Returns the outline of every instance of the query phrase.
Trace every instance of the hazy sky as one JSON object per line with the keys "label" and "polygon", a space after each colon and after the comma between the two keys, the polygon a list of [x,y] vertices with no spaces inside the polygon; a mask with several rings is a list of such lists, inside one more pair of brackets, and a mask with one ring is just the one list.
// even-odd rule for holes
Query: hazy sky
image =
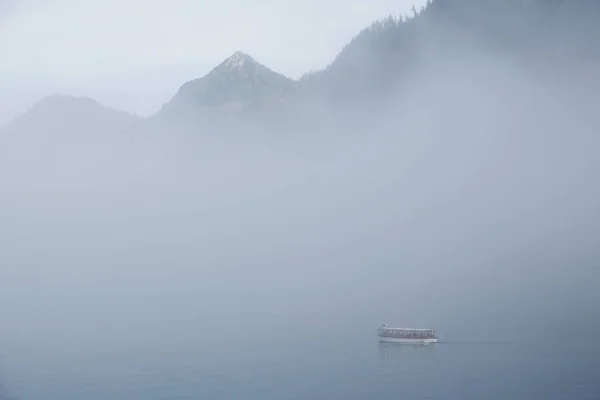
{"label": "hazy sky", "polygon": [[409,11],[412,5],[421,6],[426,0],[331,0],[327,1],[307,0],[176,0],[151,2],[139,0],[0,0],[0,52],[3,56],[0,67],[0,125],[10,115],[41,95],[58,92],[91,96],[109,105],[144,114],[152,112],[169,99],[184,81],[202,75],[236,50],[244,51],[276,71],[292,77],[298,77],[308,70],[324,68],[351,38],[373,21],[391,14],[398,15]]}

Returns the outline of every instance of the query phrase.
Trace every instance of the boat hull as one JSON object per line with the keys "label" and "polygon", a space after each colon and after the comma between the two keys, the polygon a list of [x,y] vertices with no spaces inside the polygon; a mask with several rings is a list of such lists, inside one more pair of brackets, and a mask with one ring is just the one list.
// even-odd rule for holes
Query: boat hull
{"label": "boat hull", "polygon": [[418,344],[428,344],[437,343],[439,339],[435,338],[425,338],[421,339],[405,338],[399,338],[381,337],[380,335],[379,340],[380,342],[391,343],[395,343]]}

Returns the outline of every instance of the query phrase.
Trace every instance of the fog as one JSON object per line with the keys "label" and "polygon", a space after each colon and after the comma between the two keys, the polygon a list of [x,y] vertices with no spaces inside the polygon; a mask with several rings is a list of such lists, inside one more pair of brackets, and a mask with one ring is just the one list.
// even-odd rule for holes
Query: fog
{"label": "fog", "polygon": [[24,351],[41,354],[54,352],[183,354],[199,346],[207,357],[227,357],[227,343],[257,347],[291,339],[333,341],[328,334],[335,326],[350,337],[367,336],[382,322],[434,327],[446,341],[528,341],[526,330],[543,330],[552,341],[565,337],[574,325],[598,334],[598,262],[600,190],[595,179],[600,166],[598,120],[589,110],[594,101],[586,75],[559,80],[489,56],[465,54],[464,62],[415,71],[385,108],[322,109],[307,131],[297,132],[291,119],[289,131],[260,129],[255,125],[208,129],[138,120],[118,132],[104,132],[94,122],[87,131],[41,132],[37,124],[17,137],[4,134],[0,167],[0,276],[2,340],[13,352]]}
{"label": "fog", "polygon": [[[590,245],[600,239],[597,214],[598,190],[592,183],[599,160],[596,149],[599,140],[589,124],[554,102],[537,83],[524,80],[517,72],[497,71],[498,79],[466,82],[463,76],[445,77],[443,82],[431,82],[386,116],[374,116],[371,129],[354,132],[344,124],[342,131],[326,120],[318,133],[282,137],[254,132],[202,132],[196,137],[172,137],[165,131],[160,138],[114,138],[114,146],[104,151],[63,143],[26,164],[16,163],[2,167],[2,237],[3,292],[21,304],[24,292],[39,308],[39,296],[48,296],[50,307],[58,294],[87,308],[85,301],[110,302],[128,318],[133,311],[141,317],[134,300],[122,296],[162,296],[155,289],[167,290],[165,301],[182,301],[180,290],[193,292],[194,302],[169,306],[199,313],[204,300],[214,304],[209,311],[219,324],[242,324],[259,320],[273,325],[353,320],[361,313],[367,325],[391,318],[408,319],[417,324],[438,324],[449,315],[447,307],[463,308],[467,303],[478,304],[480,291],[504,291],[516,284],[535,284],[541,274],[554,285],[578,278],[579,268],[568,261],[587,255]],[[425,297],[409,311],[396,307],[416,297]],[[22,316],[26,314],[9,301],[4,305]],[[15,150],[29,153],[36,143]],[[86,318],[98,319],[91,308]]]}

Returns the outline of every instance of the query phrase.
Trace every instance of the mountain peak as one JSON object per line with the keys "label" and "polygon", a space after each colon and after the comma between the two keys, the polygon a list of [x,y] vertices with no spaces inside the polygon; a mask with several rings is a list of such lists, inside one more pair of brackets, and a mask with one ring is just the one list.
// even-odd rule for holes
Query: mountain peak
{"label": "mountain peak", "polygon": [[259,105],[275,102],[281,102],[287,93],[295,89],[295,81],[271,70],[248,55],[240,51],[236,51],[202,78],[195,79],[184,84],[172,100],[162,108],[169,110],[181,107],[194,109],[196,107],[224,107],[228,109],[250,109]]}
{"label": "mountain peak", "polygon": [[243,68],[247,64],[258,64],[253,58],[246,54],[240,51],[236,51],[236,52],[226,59],[221,65],[228,67],[232,69],[239,69]]}
{"label": "mountain peak", "polygon": [[[101,134],[126,127],[140,119],[126,112],[117,110],[107,107],[88,97],[68,96],[57,94],[44,97],[23,114],[12,120],[5,128],[6,132],[18,133],[22,135],[30,133],[51,132],[64,138],[73,136],[90,137],[87,133],[94,132]],[[78,135],[85,132],[85,135]]]}

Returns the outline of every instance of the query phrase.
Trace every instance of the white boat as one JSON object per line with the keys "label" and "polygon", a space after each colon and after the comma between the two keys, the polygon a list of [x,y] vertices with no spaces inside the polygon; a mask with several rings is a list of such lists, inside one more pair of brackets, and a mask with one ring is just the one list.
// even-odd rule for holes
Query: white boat
{"label": "white boat", "polygon": [[384,324],[378,329],[378,334],[380,342],[401,343],[411,343],[422,344],[437,343],[438,340],[433,329],[396,328],[391,328]]}

